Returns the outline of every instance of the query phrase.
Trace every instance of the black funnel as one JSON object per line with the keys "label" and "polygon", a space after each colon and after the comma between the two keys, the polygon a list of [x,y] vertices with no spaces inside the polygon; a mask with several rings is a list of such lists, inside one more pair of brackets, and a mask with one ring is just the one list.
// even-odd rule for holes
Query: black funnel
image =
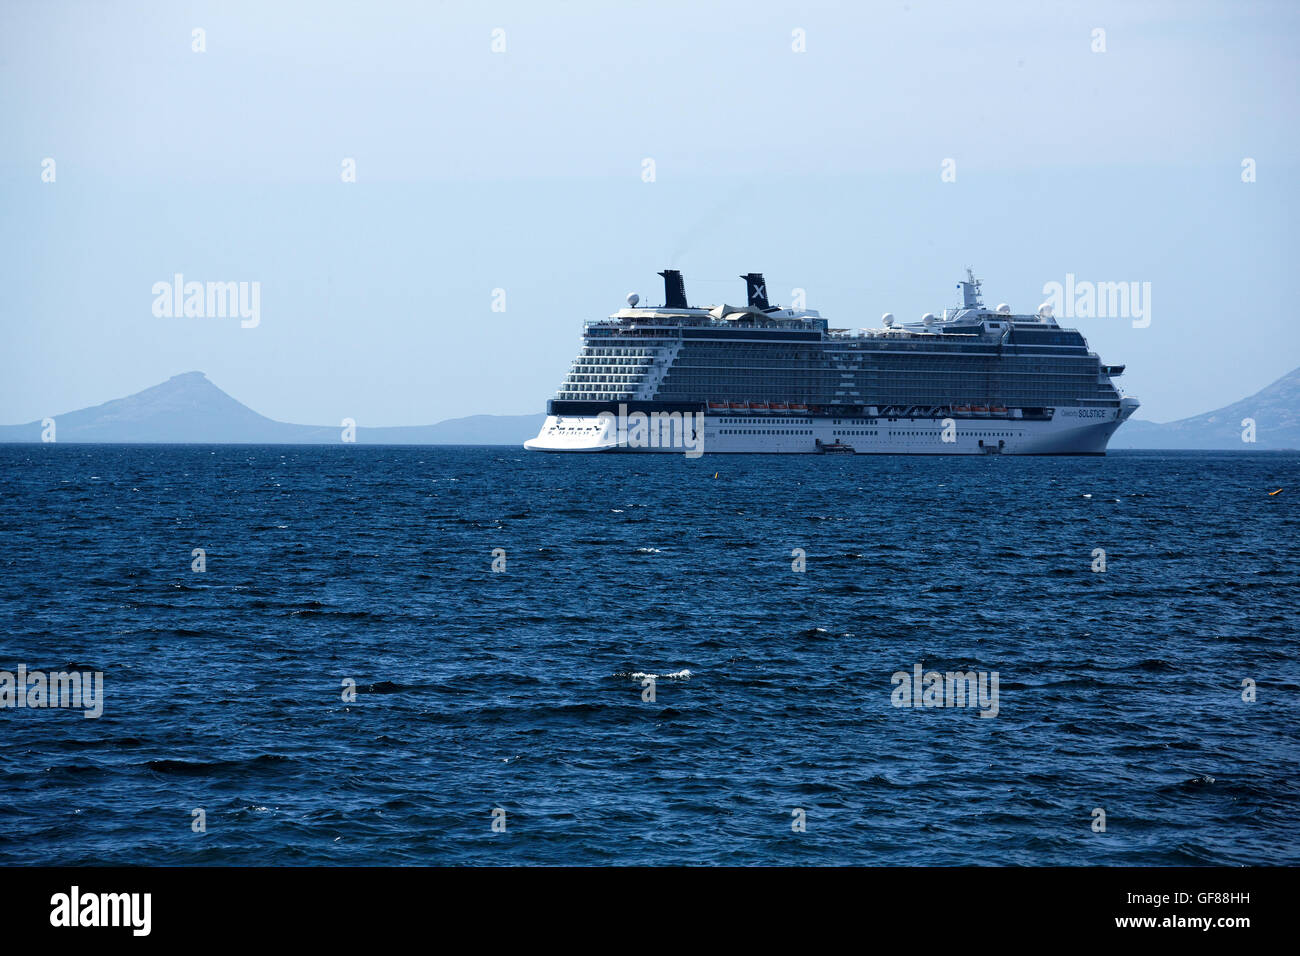
{"label": "black funnel", "polygon": [[758,273],[751,273],[740,277],[746,280],[749,307],[762,310],[769,308],[769,304],[763,275]]}
{"label": "black funnel", "polygon": [[682,275],[678,270],[667,269],[659,273],[664,279],[665,287],[665,300],[664,304],[666,308],[688,308]]}

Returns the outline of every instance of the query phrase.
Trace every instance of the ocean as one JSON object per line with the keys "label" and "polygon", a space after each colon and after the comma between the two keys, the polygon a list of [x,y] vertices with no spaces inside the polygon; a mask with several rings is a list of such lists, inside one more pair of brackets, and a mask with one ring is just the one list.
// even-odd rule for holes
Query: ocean
{"label": "ocean", "polygon": [[[1116,453],[1104,458],[538,455],[510,447],[105,446],[0,445],[0,671],[102,673],[102,715],[35,705],[0,709],[0,862],[8,864],[622,864],[1147,865],[1300,863],[1297,598],[1300,594],[1300,453]],[[963,702],[946,675],[976,673]]]}

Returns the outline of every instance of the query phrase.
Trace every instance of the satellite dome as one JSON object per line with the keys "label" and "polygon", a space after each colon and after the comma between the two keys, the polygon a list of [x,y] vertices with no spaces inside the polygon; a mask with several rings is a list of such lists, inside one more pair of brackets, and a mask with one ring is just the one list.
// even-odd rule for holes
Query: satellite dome
{"label": "satellite dome", "polygon": [[626,298],[629,307],[635,307],[639,301],[639,295],[635,293],[629,293]]}
{"label": "satellite dome", "polygon": [[893,313],[885,313],[882,317],[883,325],[891,328],[895,320]]}
{"label": "satellite dome", "polygon": [[1038,310],[1038,315],[1047,318],[1051,317],[1053,313],[1053,309],[1050,303],[1046,303],[1041,304]]}
{"label": "satellite dome", "polygon": [[1001,303],[996,308],[996,312],[999,314],[1007,315],[1011,314],[1011,309],[1008,303]]}
{"label": "satellite dome", "polygon": [[936,321],[936,316],[932,313],[926,312],[922,317],[922,322],[926,324],[931,324]]}

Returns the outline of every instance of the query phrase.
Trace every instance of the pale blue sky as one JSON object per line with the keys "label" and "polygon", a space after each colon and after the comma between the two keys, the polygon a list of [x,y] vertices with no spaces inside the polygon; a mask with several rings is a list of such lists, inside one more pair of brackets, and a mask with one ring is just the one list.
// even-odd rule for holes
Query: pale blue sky
{"label": "pale blue sky", "polygon": [[[875,324],[884,310],[909,319],[956,303],[956,283],[968,263],[985,279],[986,300],[1032,312],[1051,280],[1150,281],[1151,327],[1111,318],[1074,321],[1107,362],[1128,364],[1124,385],[1145,403],[1139,417],[1167,421],[1239,399],[1300,364],[1295,297],[1300,176],[1300,8],[1290,3],[640,3],[76,3],[11,0],[0,7],[0,322],[0,423],[27,421],[118,397],[195,368],[260,413],[302,423],[419,424],[467,414],[541,412],[579,346],[580,323],[619,308],[627,291],[661,301],[660,268],[681,267],[693,303],[743,299],[742,272],[764,271],[779,302],[796,286],[839,327]],[[179,271],[188,279],[261,282],[261,325],[242,330],[237,319],[155,318],[151,286]],[[340,181],[343,158],[356,158],[357,183]],[[1257,161],[1257,183],[1241,182],[1242,158]],[[206,53],[191,51],[193,27],[206,30]],[[57,181],[41,182],[43,158],[56,160]],[[506,313],[490,310],[495,287],[506,289]],[[945,158],[956,160],[957,182],[940,181]],[[505,30],[506,53],[491,52],[493,29]],[[655,159],[657,181],[642,182],[643,158]],[[806,53],[791,50],[794,29],[806,31]],[[1106,52],[1092,52],[1096,27],[1105,30]]]}

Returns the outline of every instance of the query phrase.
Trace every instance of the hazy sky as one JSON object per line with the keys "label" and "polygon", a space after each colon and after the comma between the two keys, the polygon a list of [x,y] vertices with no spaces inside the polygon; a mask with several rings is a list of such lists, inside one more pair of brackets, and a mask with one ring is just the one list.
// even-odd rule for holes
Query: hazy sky
{"label": "hazy sky", "polygon": [[[985,279],[985,301],[1033,312],[1048,281],[1151,282],[1150,326],[1110,317],[1073,320],[1106,362],[1129,366],[1121,383],[1144,402],[1138,418],[1175,419],[1244,397],[1300,364],[1297,300],[1300,196],[1300,5],[1292,3],[776,3],[447,3],[85,2],[6,0],[0,6],[0,322],[0,423],[27,421],[119,397],[195,369],[246,404],[276,419],[306,423],[421,424],[466,414],[542,412],[578,349],[581,321],[611,313],[631,290],[662,302],[661,268],[682,268],[692,303],[743,302],[742,272],[765,271],[774,300],[787,304],[796,287],[838,327],[874,325],[885,310],[909,320],[953,304],[967,264]],[[243,329],[238,318],[155,317],[153,285],[178,273],[188,281],[260,282],[260,325]],[[355,160],[356,182],[342,181],[344,159]],[[1242,182],[1244,159],[1254,160],[1256,182]],[[505,289],[505,312],[493,311],[493,289]]]}

